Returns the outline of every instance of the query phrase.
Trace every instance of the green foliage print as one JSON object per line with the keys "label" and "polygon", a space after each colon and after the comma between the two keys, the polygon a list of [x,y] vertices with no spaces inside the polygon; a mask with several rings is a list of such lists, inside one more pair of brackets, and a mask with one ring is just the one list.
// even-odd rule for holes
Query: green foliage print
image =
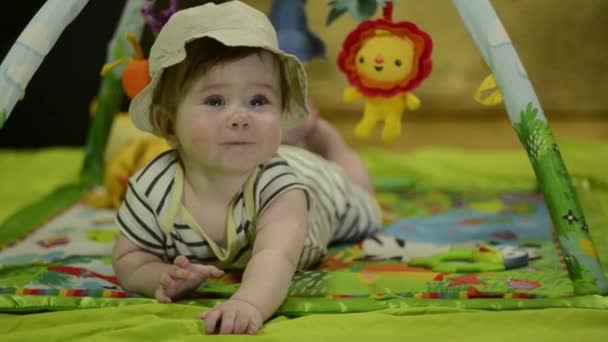
{"label": "green foliage print", "polygon": [[42,265],[19,265],[15,266],[10,266],[6,267],[0,271],[0,287],[13,287],[20,288],[25,286],[36,280],[46,272],[46,266]]}
{"label": "green foliage print", "polygon": [[554,141],[550,129],[545,121],[538,118],[538,109],[529,102],[526,107],[521,113],[521,119],[520,123],[515,124],[514,127],[521,142],[524,146],[533,164],[534,164],[544,156],[546,152],[552,148]]}
{"label": "green foliage print", "polygon": [[293,277],[289,292],[289,295],[294,296],[312,296],[325,293],[327,291],[326,282],[330,277],[328,273],[321,271],[303,271],[301,272],[297,272]]}
{"label": "green foliage print", "polygon": [[362,21],[371,18],[376,12],[378,8],[383,8],[385,5],[385,0],[334,0],[329,2],[330,10],[326,20],[326,26],[330,25],[341,16],[347,12],[357,21]]}
{"label": "green foliage print", "polygon": [[71,279],[70,275],[58,272],[49,271],[44,273],[32,283],[36,285],[41,285],[58,288],[69,288],[72,286]]}

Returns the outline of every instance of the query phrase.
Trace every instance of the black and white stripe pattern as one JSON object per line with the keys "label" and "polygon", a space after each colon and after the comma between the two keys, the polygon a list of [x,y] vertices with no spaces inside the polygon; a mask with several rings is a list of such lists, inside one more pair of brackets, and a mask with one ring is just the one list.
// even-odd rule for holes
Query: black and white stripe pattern
{"label": "black and white stripe pattern", "polygon": [[304,267],[312,265],[326,252],[329,244],[335,242],[351,242],[360,240],[378,230],[381,224],[380,211],[373,197],[347,180],[337,165],[328,162],[316,154],[291,146],[281,146],[278,153],[289,165],[293,171],[297,180],[307,188],[310,198],[309,230],[307,242],[298,267]]}
{"label": "black and white stripe pattern", "polygon": [[[234,220],[234,227],[227,227],[233,230],[234,239],[229,242],[223,257],[214,253],[220,248],[212,241],[206,241],[203,231],[181,204],[171,203],[176,200],[181,200],[181,189],[177,189],[175,184],[183,184],[183,179],[176,179],[184,173],[178,171],[181,166],[174,151],[170,151],[162,154],[131,178],[125,200],[118,212],[117,221],[123,233],[132,241],[143,249],[171,260],[179,255],[184,255],[194,262],[209,263],[228,268],[244,268],[249,260],[255,236],[255,227],[246,215],[245,198],[251,198],[254,204],[255,215],[259,216],[270,203],[288,190],[298,188],[306,190],[309,212],[309,226],[307,240],[299,262],[298,268],[308,268],[317,263],[327,251],[327,247],[331,242],[359,240],[376,231],[380,225],[379,211],[372,196],[350,183],[336,166],[309,152],[295,147],[281,146],[277,156],[260,167],[260,173],[253,187],[253,194],[237,194],[233,211],[228,213]],[[169,208],[177,206],[181,209],[169,214]],[[170,221],[170,227],[160,226]]]}

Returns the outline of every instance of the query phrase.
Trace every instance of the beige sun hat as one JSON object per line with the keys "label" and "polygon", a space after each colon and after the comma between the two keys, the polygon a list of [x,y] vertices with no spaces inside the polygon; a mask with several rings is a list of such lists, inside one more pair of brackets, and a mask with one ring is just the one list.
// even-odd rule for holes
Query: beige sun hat
{"label": "beige sun hat", "polygon": [[288,89],[284,89],[287,93],[282,120],[282,126],[289,129],[302,121],[309,115],[306,103],[307,93],[307,80],[305,71],[299,60],[294,56],[286,53],[279,49],[276,33],[271,23],[265,14],[239,1],[231,1],[220,4],[208,3],[203,5],[182,10],[175,13],[164,26],[156,38],[149,55],[149,72],[152,80],[130,103],[129,112],[136,127],[144,131],[159,135],[159,133],[150,120],[150,113],[154,90],[158,84],[164,69],[181,62],[186,58],[185,44],[193,40],[204,37],[212,38],[228,46],[245,46],[262,48],[276,54],[279,58],[287,81]]}

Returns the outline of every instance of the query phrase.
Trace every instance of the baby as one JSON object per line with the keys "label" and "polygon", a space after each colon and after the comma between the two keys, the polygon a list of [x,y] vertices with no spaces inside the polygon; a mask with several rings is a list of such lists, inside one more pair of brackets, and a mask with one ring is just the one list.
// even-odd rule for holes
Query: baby
{"label": "baby", "polygon": [[219,278],[229,269],[243,270],[241,286],[229,299],[201,315],[207,333],[255,333],[283,302],[295,270],[313,267],[326,252],[330,243],[360,240],[378,229],[381,223],[380,212],[362,163],[327,124],[319,121],[305,129],[307,138],[319,134],[331,144],[337,164],[299,147],[281,144],[283,131],[305,121],[308,115],[305,72],[299,60],[278,49],[275,31],[264,14],[238,1],[232,1],[218,5],[211,3],[177,12],[161,30],[151,50],[149,59],[152,82],[131,101],[129,112],[137,127],[165,138],[173,149],[160,155],[130,179],[125,199],[116,216],[121,232],[113,251],[113,264],[117,277],[124,289],[145,294],[165,304],[186,296],[210,278]]}

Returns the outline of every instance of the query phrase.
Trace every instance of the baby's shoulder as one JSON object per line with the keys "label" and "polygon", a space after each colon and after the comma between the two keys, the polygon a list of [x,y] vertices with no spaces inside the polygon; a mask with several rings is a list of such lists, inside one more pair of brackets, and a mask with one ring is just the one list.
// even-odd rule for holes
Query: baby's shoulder
{"label": "baby's shoulder", "polygon": [[291,167],[294,172],[300,176],[306,176],[317,177],[327,172],[328,168],[330,170],[336,169],[334,163],[311,151],[299,147],[287,145],[281,145],[278,151],[278,156],[284,160]]}
{"label": "baby's shoulder", "polygon": [[158,183],[164,183],[165,180],[171,181],[175,174],[175,170],[179,165],[177,153],[173,149],[160,154],[139,170],[132,175],[129,179],[130,186],[136,190],[142,190],[148,193]]}
{"label": "baby's shoulder", "polygon": [[294,168],[289,158],[279,152],[276,156],[260,166],[260,171],[255,183],[254,190],[254,195],[256,200],[259,204],[258,208],[264,208],[266,205],[280,194],[295,187],[303,188],[304,186],[298,173]]}
{"label": "baby's shoulder", "polygon": [[260,171],[259,176],[256,182],[256,187],[264,186],[270,183],[276,182],[282,178],[287,179],[291,177],[285,177],[288,175],[294,175],[293,168],[283,156],[277,154],[271,159],[262,165],[260,165]]}

